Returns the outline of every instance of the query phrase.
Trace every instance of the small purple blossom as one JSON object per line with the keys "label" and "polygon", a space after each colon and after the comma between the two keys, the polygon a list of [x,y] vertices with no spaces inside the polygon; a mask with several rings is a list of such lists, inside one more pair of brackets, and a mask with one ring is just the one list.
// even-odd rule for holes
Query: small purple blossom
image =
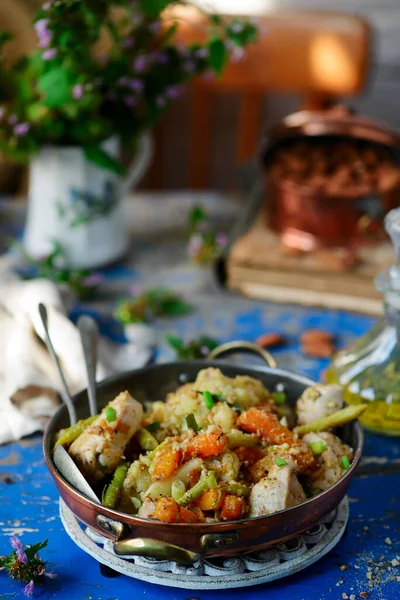
{"label": "small purple blossom", "polygon": [[230,60],[234,63],[239,62],[243,57],[245,53],[245,50],[242,48],[238,47],[234,47],[232,51],[231,52]]}
{"label": "small purple blossom", "polygon": [[158,53],[154,55],[155,61],[156,62],[163,65],[167,64],[169,60],[169,57],[167,53],[165,52],[158,52]]}
{"label": "small purple blossom", "polygon": [[84,93],[84,88],[83,84],[77,84],[73,87],[72,92],[72,94],[73,98],[77,100],[81,99]]}
{"label": "small purple blossom", "polygon": [[228,242],[228,238],[227,234],[221,232],[216,235],[216,239],[217,245],[221,248],[227,247],[226,246]]}
{"label": "small purple blossom", "polygon": [[32,579],[22,590],[22,593],[28,597],[32,597],[34,592],[34,583]]}
{"label": "small purple blossom", "polygon": [[42,57],[45,61],[53,59],[57,54],[57,50],[53,48],[46,49],[43,53]]}
{"label": "small purple blossom", "polygon": [[18,537],[16,536],[12,536],[10,539],[10,543],[13,549],[17,550],[22,548],[22,544]]}
{"label": "small purple blossom", "polygon": [[210,349],[206,346],[202,346],[200,349],[200,351],[203,356],[207,356],[210,352]]}
{"label": "small purple blossom", "polygon": [[184,70],[189,74],[193,74],[196,70],[196,66],[194,62],[193,61],[188,59],[184,61],[183,66]]}
{"label": "small purple blossom", "polygon": [[134,40],[132,37],[128,37],[124,39],[122,43],[122,47],[126,49],[132,48],[134,44]]}
{"label": "small purple blossom", "polygon": [[23,122],[24,123],[19,123],[14,126],[13,131],[15,135],[19,137],[27,134],[30,128],[30,127],[29,123]]}
{"label": "small purple blossom", "polygon": [[12,125],[15,125],[17,123],[18,119],[17,115],[15,114],[11,114],[8,119],[8,123]]}
{"label": "small purple blossom", "polygon": [[207,47],[201,47],[195,51],[195,54],[197,58],[204,59],[208,58],[209,54],[209,51]]}
{"label": "small purple blossom", "polygon": [[238,22],[232,25],[231,28],[232,33],[233,33],[237,34],[242,32],[243,30],[243,24]]}
{"label": "small purple blossom", "polygon": [[129,291],[132,296],[135,297],[139,296],[141,293],[141,289],[139,285],[138,284],[134,284],[130,286]]}
{"label": "small purple blossom", "polygon": [[57,574],[52,571],[49,572],[45,571],[44,574],[45,576],[50,578],[51,579],[57,578]]}
{"label": "small purple blossom", "polygon": [[165,97],[162,96],[158,96],[156,99],[156,103],[157,107],[161,108],[165,106],[166,102],[166,101]]}
{"label": "small purple blossom", "polygon": [[22,548],[20,548],[16,550],[16,554],[18,558],[21,563],[26,564],[28,560],[28,558],[26,554]]}
{"label": "small purple blossom", "polygon": [[124,99],[124,103],[129,107],[135,107],[138,101],[137,97],[133,96],[129,96],[125,98]]}
{"label": "small purple blossom", "polygon": [[188,251],[190,256],[195,257],[198,255],[201,250],[203,246],[203,240],[201,235],[195,234],[190,238],[188,246]]}
{"label": "small purple blossom", "polygon": [[159,20],[152,22],[148,27],[149,31],[153,34],[155,35],[156,34],[161,30],[162,26],[162,22]]}
{"label": "small purple blossom", "polygon": [[129,88],[137,92],[141,92],[143,90],[144,84],[142,80],[138,79],[129,79],[127,83]]}
{"label": "small purple blossom", "polygon": [[97,286],[103,282],[104,278],[100,273],[94,272],[83,279],[81,283],[85,287],[93,287]]}
{"label": "small purple blossom", "polygon": [[176,86],[169,86],[165,91],[166,96],[167,98],[172,100],[177,98],[182,94],[182,90],[180,87]]}
{"label": "small purple blossom", "polygon": [[142,54],[136,57],[133,62],[133,69],[136,73],[140,73],[144,71],[148,65],[148,57]]}
{"label": "small purple blossom", "polygon": [[48,27],[49,19],[40,19],[35,23],[34,27],[39,40],[39,48],[47,48],[52,40],[52,34]]}

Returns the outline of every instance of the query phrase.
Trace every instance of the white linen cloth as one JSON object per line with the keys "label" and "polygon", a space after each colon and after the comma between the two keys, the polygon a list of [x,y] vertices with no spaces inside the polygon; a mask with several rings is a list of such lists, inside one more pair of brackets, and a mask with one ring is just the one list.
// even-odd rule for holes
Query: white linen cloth
{"label": "white linen cloth", "polygon": [[[44,342],[44,333],[38,311],[40,301],[47,307],[49,332],[66,377],[72,395],[86,387],[86,373],[78,328],[66,316],[67,296],[63,297],[58,287],[53,282],[43,279],[22,281],[11,271],[12,257],[5,256],[0,259],[0,444],[15,441],[36,431],[43,430],[47,422],[57,409],[60,403],[58,394],[60,387],[58,376]],[[114,373],[137,368],[147,363],[151,355],[151,347],[139,343],[119,345],[100,337],[98,347],[97,381],[101,380]]]}

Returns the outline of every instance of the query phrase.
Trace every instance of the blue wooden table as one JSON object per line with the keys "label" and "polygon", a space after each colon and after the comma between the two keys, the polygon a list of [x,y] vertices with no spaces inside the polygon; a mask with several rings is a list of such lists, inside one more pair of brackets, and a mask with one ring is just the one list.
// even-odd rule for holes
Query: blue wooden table
{"label": "blue wooden table", "polygon": [[[378,600],[395,600],[400,598],[400,538],[400,445],[396,440],[367,434],[363,463],[349,491],[350,517],[347,532],[335,549],[314,565],[297,574],[282,580],[248,589],[207,592],[186,591],[144,583],[121,576],[109,580],[100,574],[98,564],[75,545],[65,532],[59,518],[58,495],[42,455],[40,434],[0,448],[0,555],[10,552],[9,537],[18,534],[27,545],[48,538],[48,547],[41,554],[50,563],[59,576],[36,588],[35,596],[42,599],[81,600],[215,600],[273,599],[280,600],[330,600],[368,597]],[[280,366],[318,379],[327,362],[304,357],[299,350],[299,334],[310,326],[334,332],[339,347],[368,330],[374,320],[370,317],[337,311],[256,302],[220,291],[211,285],[208,274],[185,261],[183,243],[171,238],[151,248],[143,243],[134,246],[129,263],[106,271],[104,288],[94,303],[76,305],[70,317],[74,319],[83,312],[95,314],[104,333],[122,342],[123,334],[110,316],[116,292],[123,294],[134,283],[145,287],[154,283],[180,289],[194,305],[194,313],[178,320],[160,320],[154,325],[158,335],[157,360],[164,361],[174,357],[163,341],[166,332],[182,335],[188,339],[206,333],[225,341],[235,339],[254,340],[261,332],[278,331],[285,333],[288,345],[274,353]],[[22,597],[21,585],[0,572],[0,600]],[[166,267],[165,256],[170,257]]]}

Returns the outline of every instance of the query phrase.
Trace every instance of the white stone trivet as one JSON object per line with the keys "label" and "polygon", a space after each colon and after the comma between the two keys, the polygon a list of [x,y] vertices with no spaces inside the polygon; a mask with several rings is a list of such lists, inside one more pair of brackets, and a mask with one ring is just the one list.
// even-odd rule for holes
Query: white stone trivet
{"label": "white stone trivet", "polygon": [[184,589],[201,590],[236,588],[261,584],[288,576],[304,569],[317,561],[330,551],[340,540],[346,528],[349,514],[348,499],[344,498],[336,510],[313,529],[287,542],[259,552],[247,553],[236,557],[203,559],[192,565],[186,566],[174,562],[135,557],[124,558],[114,554],[111,540],[97,534],[87,528],[83,530],[74,515],[60,498],[60,516],[66,531],[73,541],[84,551],[89,554],[99,562],[124,575],[151,583]]}

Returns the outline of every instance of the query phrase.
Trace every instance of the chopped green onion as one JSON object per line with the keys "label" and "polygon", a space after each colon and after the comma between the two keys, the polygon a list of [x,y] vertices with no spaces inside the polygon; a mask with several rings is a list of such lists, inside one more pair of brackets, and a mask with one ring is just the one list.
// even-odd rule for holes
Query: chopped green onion
{"label": "chopped green onion", "polygon": [[340,461],[341,465],[344,469],[348,469],[350,467],[350,463],[349,459],[347,455],[345,455],[341,457]]}
{"label": "chopped green onion", "polygon": [[136,510],[139,510],[142,504],[141,500],[139,498],[135,497],[131,497],[131,500]]}
{"label": "chopped green onion", "polygon": [[175,501],[177,501],[184,495],[186,491],[186,487],[183,481],[179,479],[177,479],[173,481],[171,491],[172,496]]}
{"label": "chopped green onion", "polygon": [[246,497],[250,494],[250,488],[247,486],[238,482],[232,482],[232,483],[224,485],[222,485],[220,489],[227,492],[227,493]]}
{"label": "chopped green onion", "polygon": [[198,482],[191,488],[188,490],[178,499],[175,501],[181,506],[186,506],[191,503],[195,500],[203,493],[209,489],[213,489],[217,486],[217,482],[214,473],[207,472],[206,474],[202,476]]}
{"label": "chopped green onion", "polygon": [[158,421],[154,421],[146,426],[145,429],[150,432],[154,432],[160,429],[161,425]]}
{"label": "chopped green onion", "polygon": [[214,472],[211,472],[208,478],[208,481],[209,489],[215,489],[217,486],[217,481]]}
{"label": "chopped green onion", "polygon": [[283,392],[275,392],[273,395],[273,397],[274,403],[279,404],[284,404],[286,401],[286,394]]}
{"label": "chopped green onion", "polygon": [[213,408],[214,406],[214,401],[212,396],[210,392],[208,391],[204,391],[203,393],[204,401],[206,406],[209,410]]}
{"label": "chopped green onion", "polygon": [[200,428],[197,423],[197,422],[193,413],[189,413],[185,418],[186,423],[188,428],[189,428],[197,432],[201,429]]}
{"label": "chopped green onion", "polygon": [[325,442],[319,441],[316,441],[309,443],[309,447],[314,455],[319,455],[323,453],[327,448],[327,446]]}
{"label": "chopped green onion", "polygon": [[280,458],[276,458],[275,460],[275,464],[279,467],[282,467],[287,465],[287,463],[284,459]]}
{"label": "chopped green onion", "polygon": [[115,421],[117,417],[116,412],[114,408],[110,406],[109,405],[106,409],[105,414],[107,422],[111,422]]}
{"label": "chopped green onion", "polygon": [[142,449],[146,451],[151,451],[157,448],[159,445],[158,441],[152,435],[147,429],[139,428],[135,435],[135,437],[139,444]]}
{"label": "chopped green onion", "polygon": [[226,403],[229,406],[236,411],[240,413],[244,412],[244,408],[238,404],[236,403],[232,403],[228,401],[218,394],[219,395],[213,395],[218,399],[217,401]]}

